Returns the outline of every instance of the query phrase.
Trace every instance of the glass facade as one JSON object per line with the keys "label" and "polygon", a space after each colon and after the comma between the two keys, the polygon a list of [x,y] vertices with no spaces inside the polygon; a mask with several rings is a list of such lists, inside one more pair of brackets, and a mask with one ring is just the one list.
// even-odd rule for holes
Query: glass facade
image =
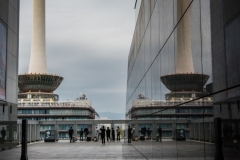
{"label": "glass facade", "polygon": [[[127,91],[126,96],[126,118],[130,121],[125,125],[132,125],[140,132],[132,135],[133,140],[136,138],[138,142],[134,142],[133,146],[148,159],[174,159],[183,158],[183,154],[187,154],[193,157],[197,154],[199,158],[214,158],[214,145],[190,141],[193,140],[200,140],[204,141],[208,139],[206,135],[210,131],[203,127],[211,124],[214,115],[213,108],[213,97],[209,94],[213,92],[212,87],[213,80],[212,65],[212,57],[210,11],[210,1],[177,0],[150,0],[141,2],[136,11],[138,16],[128,59]],[[151,135],[151,139],[149,142],[149,136],[140,130],[145,127],[150,129]],[[171,149],[171,156],[164,151]],[[143,120],[136,128],[137,120]],[[161,136],[158,131],[159,125],[161,128]],[[208,154],[206,150],[210,150],[213,152]],[[157,143],[162,136],[162,142]],[[198,138],[198,134],[203,137]],[[151,120],[155,120],[154,124]],[[191,125],[194,121],[195,125]]]}
{"label": "glass facade", "polygon": [[18,61],[19,51],[18,53],[19,35],[19,1],[18,0],[14,1],[0,1],[0,151],[7,150],[5,149],[15,148],[17,144],[17,119],[16,115],[17,111],[17,92],[18,86],[17,88]]}

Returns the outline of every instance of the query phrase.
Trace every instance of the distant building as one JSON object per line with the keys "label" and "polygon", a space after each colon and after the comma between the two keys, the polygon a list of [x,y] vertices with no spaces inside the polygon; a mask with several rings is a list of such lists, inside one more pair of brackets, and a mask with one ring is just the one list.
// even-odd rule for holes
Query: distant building
{"label": "distant building", "polygon": [[190,98],[174,98],[163,101],[149,99],[142,94],[140,94],[138,99],[137,99],[133,101],[133,105],[132,107],[127,114],[129,117],[129,119],[137,119],[141,120],[156,119],[173,119],[171,120],[180,119],[197,119],[205,117],[205,118],[209,118],[213,117],[213,112],[212,97],[207,97],[200,100],[197,100],[187,104],[176,107],[178,108],[173,108],[169,109],[170,107],[186,102],[190,100]]}
{"label": "distant building", "polygon": [[[90,99],[89,101],[84,94],[81,94],[80,97],[73,101],[59,102],[50,98],[23,98],[21,93],[19,94],[18,105],[18,119],[40,120],[44,120],[48,121],[53,120],[73,120],[94,119],[98,117],[99,117],[98,113],[92,108]],[[33,93],[36,97],[37,97],[37,93]]]}

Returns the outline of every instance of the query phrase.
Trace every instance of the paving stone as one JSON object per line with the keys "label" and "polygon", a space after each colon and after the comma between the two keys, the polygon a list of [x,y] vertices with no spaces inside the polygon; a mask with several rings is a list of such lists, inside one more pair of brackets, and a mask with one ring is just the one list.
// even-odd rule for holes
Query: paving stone
{"label": "paving stone", "polygon": [[[161,143],[157,143],[153,141],[138,142],[134,142],[131,144],[127,144],[123,142],[110,142],[103,145],[99,142],[100,143],[92,142],[81,142],[71,143],[63,140],[58,142],[53,143],[49,143],[39,142],[34,144],[28,145],[28,154],[29,160],[45,159],[48,160],[71,159],[71,160],[88,159],[114,159],[112,160],[121,159],[155,159],[162,160],[160,159],[169,160],[191,160],[198,160],[206,158],[208,160],[214,160],[214,144],[205,144],[197,142],[191,141],[175,142],[177,141],[164,141]],[[19,160],[21,155],[21,147],[12,149],[0,152],[0,160]]]}

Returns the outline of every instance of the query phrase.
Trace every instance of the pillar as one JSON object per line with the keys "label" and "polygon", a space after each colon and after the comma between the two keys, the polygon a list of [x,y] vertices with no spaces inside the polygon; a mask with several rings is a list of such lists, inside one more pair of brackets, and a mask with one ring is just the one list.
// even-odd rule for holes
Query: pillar
{"label": "pillar", "polygon": [[35,133],[35,141],[37,141],[37,128],[35,123],[34,127]]}
{"label": "pillar", "polygon": [[92,134],[91,138],[92,140],[95,135],[96,133],[96,127],[93,121],[92,126]]}
{"label": "pillar", "polygon": [[77,137],[77,124],[74,124],[73,128],[74,132],[74,135],[76,139]]}
{"label": "pillar", "polygon": [[139,137],[139,124],[135,124],[135,135],[133,136],[138,137]]}
{"label": "pillar", "polygon": [[176,122],[175,122],[173,123],[172,124],[172,138],[176,140],[176,130],[177,129],[176,125],[177,127]]}
{"label": "pillar", "polygon": [[158,127],[156,123],[153,123],[152,126],[152,139],[155,140],[156,140],[156,135],[158,134],[157,131]]}
{"label": "pillar", "polygon": [[29,143],[31,143],[31,140],[32,136],[31,138],[32,134],[32,126],[33,125],[29,124]]}
{"label": "pillar", "polygon": [[194,134],[196,133],[195,128],[195,126],[196,128],[195,123],[193,123],[193,128],[194,126],[193,131],[193,138],[194,140],[196,135]]}
{"label": "pillar", "polygon": [[56,138],[57,142],[59,139],[59,129],[58,124],[55,124],[54,128],[56,132],[55,131],[56,136],[55,134]]}
{"label": "pillar", "polygon": [[18,125],[17,131],[18,129],[18,142],[19,146],[20,144],[21,134],[20,136],[21,132],[21,128],[20,130],[21,125],[20,124],[16,124]]}
{"label": "pillar", "polygon": [[201,136],[202,134],[201,133],[202,129],[200,121],[199,123],[199,140],[200,142],[202,137]]}

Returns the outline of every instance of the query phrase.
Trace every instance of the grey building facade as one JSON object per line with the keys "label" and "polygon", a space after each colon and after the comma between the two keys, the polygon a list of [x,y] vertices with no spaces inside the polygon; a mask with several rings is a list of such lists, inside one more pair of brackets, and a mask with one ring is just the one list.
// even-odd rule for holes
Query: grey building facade
{"label": "grey building facade", "polygon": [[240,52],[240,1],[236,0],[211,0],[211,28],[212,32],[211,34],[212,38],[211,42],[212,46],[213,74],[213,91],[216,92],[222,90],[226,90],[222,92],[214,95],[213,99],[214,101],[214,118],[221,118],[221,131],[220,136],[222,140],[223,147],[223,152],[224,158],[229,159],[233,158],[240,159],[240,152],[239,154],[240,143],[240,87],[233,87],[240,84],[240,66],[239,62]]}
{"label": "grey building facade", "polygon": [[1,73],[0,80],[0,127],[1,133],[0,137],[1,137],[0,149],[2,150],[16,146],[17,140],[17,99],[18,67],[18,60],[19,52],[18,54],[19,36],[19,0],[0,0],[0,75]]}

